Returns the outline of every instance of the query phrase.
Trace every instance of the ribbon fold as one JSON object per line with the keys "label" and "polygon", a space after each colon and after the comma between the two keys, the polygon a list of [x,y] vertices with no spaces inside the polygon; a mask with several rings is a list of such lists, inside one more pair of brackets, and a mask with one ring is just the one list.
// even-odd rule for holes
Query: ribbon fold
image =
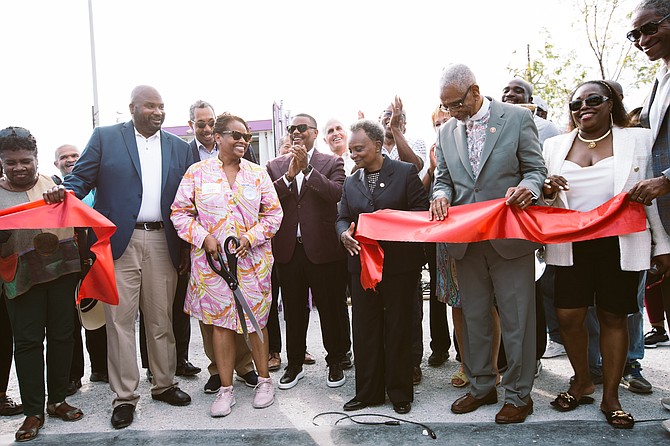
{"label": "ribbon fold", "polygon": [[373,289],[381,281],[384,253],[377,241],[468,243],[496,239],[522,239],[544,244],[552,244],[587,240],[644,231],[647,227],[645,210],[642,204],[629,201],[626,193],[621,193],[595,209],[586,212],[543,206],[532,206],[524,210],[506,205],[504,198],[482,202],[450,207],[447,218],[443,221],[431,220],[429,211],[412,211],[380,210],[373,213],[360,214],[355,237],[361,245],[361,284],[364,289]]}
{"label": "ribbon fold", "polygon": [[77,300],[77,304],[84,298],[96,299],[109,304],[117,305],[119,300],[116,286],[113,261],[110,242],[110,238],[117,229],[111,221],[76,198],[72,192],[67,192],[63,202],[54,204],[48,204],[42,199],[0,210],[0,230],[32,229],[76,227],[91,227],[98,239],[90,248],[96,259],[81,284]]}

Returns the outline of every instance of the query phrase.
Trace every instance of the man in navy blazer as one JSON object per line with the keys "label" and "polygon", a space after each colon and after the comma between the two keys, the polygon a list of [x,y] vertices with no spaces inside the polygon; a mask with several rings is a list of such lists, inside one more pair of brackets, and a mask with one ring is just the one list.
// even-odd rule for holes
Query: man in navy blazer
{"label": "man in navy blazer", "polygon": [[185,171],[193,162],[193,156],[186,143],[176,136],[161,130],[165,116],[163,100],[158,92],[151,86],[138,86],[131,93],[130,109],[132,121],[111,126],[96,128],[72,172],[60,187],[45,194],[47,202],[62,200],[65,189],[72,190],[80,200],[92,189],[96,189],[95,209],[113,222],[118,227],[111,239],[119,301],[119,306],[105,305],[108,346],[108,370],[110,387],[116,394],[111,422],[114,428],[124,428],[132,423],[134,410],[138,400],[139,371],[136,357],[135,320],[138,310],[142,308],[146,323],[150,367],[153,373],[152,398],[174,405],[188,405],[191,398],[174,383],[176,363],[175,341],[172,326],[172,307],[177,280],[177,270],[188,270],[188,246],[178,238],[170,219],[170,207]]}

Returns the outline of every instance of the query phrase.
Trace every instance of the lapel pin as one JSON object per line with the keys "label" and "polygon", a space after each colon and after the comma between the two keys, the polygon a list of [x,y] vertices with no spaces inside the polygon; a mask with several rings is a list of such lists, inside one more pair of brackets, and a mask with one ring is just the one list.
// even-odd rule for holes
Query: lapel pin
{"label": "lapel pin", "polygon": [[494,133],[498,130],[494,127],[491,127],[490,129],[490,133]]}
{"label": "lapel pin", "polygon": [[379,185],[381,188],[385,187],[385,183],[381,182],[383,183],[380,183]]}
{"label": "lapel pin", "polygon": [[639,170],[639,166],[638,168],[637,166],[633,168],[634,172],[638,172]]}

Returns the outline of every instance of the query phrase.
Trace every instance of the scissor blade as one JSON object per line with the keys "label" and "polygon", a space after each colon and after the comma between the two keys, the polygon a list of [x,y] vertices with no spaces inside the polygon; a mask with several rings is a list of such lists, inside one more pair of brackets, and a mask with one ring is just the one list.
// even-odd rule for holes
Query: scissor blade
{"label": "scissor blade", "polygon": [[[260,326],[247,302],[239,287],[233,291],[235,299],[241,306],[244,312],[247,316],[258,335],[262,343],[264,342],[263,334]],[[246,324],[245,320],[240,322]]]}

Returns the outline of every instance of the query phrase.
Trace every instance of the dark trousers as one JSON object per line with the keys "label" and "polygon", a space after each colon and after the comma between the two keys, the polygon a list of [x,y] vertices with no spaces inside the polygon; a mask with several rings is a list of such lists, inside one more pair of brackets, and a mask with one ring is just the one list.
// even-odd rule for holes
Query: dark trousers
{"label": "dark trousers", "polygon": [[4,298],[0,297],[0,393],[3,393],[7,391],[9,378],[13,356],[13,338],[11,326]]}
{"label": "dark trousers", "polygon": [[420,279],[417,283],[412,301],[412,306],[411,313],[412,317],[411,324],[411,337],[412,341],[411,354],[411,362],[414,367],[420,367],[423,356],[423,293]]}
{"label": "dark trousers", "polygon": [[16,369],[25,416],[40,415],[44,413],[45,402],[44,357],[44,341],[46,332],[46,359],[48,403],[57,403],[65,400],[73,347],[73,329],[74,291],[79,278],[79,273],[66,275],[52,281],[34,286],[27,292],[13,299],[6,299],[8,312],[14,336],[15,350],[14,354]]}
{"label": "dark trousers", "polygon": [[368,403],[383,403],[385,391],[392,403],[413,402],[412,365],[412,316],[420,270],[415,270],[395,275],[384,275],[377,288],[377,292],[362,289],[358,277],[352,277],[352,321],[356,379],[356,400]]}
{"label": "dark trousers", "polygon": [[306,340],[309,317],[308,296],[311,288],[313,301],[319,313],[323,344],[327,352],[326,361],[329,365],[342,361],[346,354],[343,338],[348,335],[343,330],[341,305],[347,305],[344,299],[346,284],[343,265],[344,260],[315,265],[307,257],[302,244],[296,242],[294,254],[289,263],[277,263],[278,273],[282,292],[286,330],[286,347],[289,367],[302,368],[306,347]]}
{"label": "dark trousers", "polygon": [[351,322],[347,300],[351,295],[351,276],[348,271],[346,262],[343,262],[343,276],[346,281],[345,293],[342,297],[343,301],[338,307],[341,311],[340,319],[342,326],[342,332],[345,334],[342,338],[342,349],[346,352],[350,352],[352,347],[351,334]]}
{"label": "dark trousers", "polygon": [[429,322],[430,336],[431,339],[430,344],[431,351],[436,352],[448,352],[451,346],[451,340],[449,334],[449,328],[447,316],[446,303],[440,302],[437,298],[436,277],[437,277],[436,254],[436,243],[425,243],[424,246],[430,278]]}
{"label": "dark trousers", "polygon": [[[190,327],[190,316],[184,312],[184,305],[189,279],[189,274],[178,275],[178,278],[173,305],[173,319],[172,324],[176,347],[177,359],[177,365],[183,364],[188,361],[188,354],[191,334]],[[148,357],[144,318],[140,309],[140,351],[142,367],[148,369]]]}
{"label": "dark trousers", "polygon": [[[106,328],[103,326],[96,330],[85,330],[86,344],[86,348],[89,354],[91,366],[91,372],[107,374],[107,345]],[[81,334],[81,324],[78,313],[75,307],[74,316],[73,342],[74,340],[73,352],[70,371],[70,381],[76,381],[81,379],[84,375],[84,359],[83,344]]]}
{"label": "dark trousers", "polygon": [[280,353],[282,348],[282,342],[278,311],[278,301],[280,292],[280,288],[276,265],[273,265],[271,276],[272,292],[272,302],[266,327],[268,332],[269,352],[274,353]]}

